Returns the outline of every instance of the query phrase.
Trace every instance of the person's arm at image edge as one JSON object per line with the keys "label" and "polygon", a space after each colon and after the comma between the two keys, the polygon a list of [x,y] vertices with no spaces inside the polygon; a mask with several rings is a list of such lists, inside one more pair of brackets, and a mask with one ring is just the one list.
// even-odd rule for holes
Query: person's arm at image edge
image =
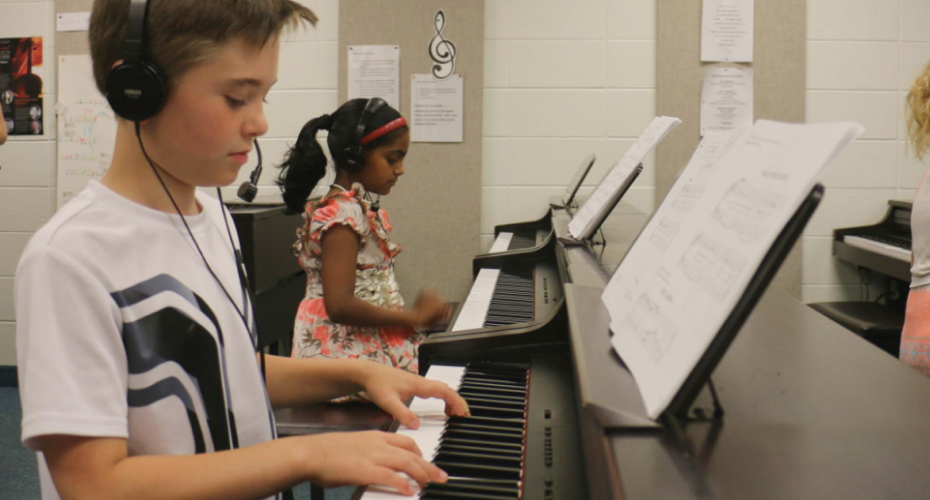
{"label": "person's arm at image edge", "polygon": [[0,110],[0,145],[3,145],[6,141],[8,136],[8,132],[6,128],[4,116],[1,107]]}

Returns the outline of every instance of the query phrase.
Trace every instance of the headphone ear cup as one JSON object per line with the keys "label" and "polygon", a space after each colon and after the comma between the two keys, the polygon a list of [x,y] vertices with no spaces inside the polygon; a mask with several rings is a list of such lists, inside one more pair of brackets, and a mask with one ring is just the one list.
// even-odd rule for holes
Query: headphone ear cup
{"label": "headphone ear cup", "polygon": [[108,102],[115,113],[122,118],[133,121],[144,121],[156,115],[164,105],[167,99],[167,88],[166,79],[160,69],[156,66],[143,61],[134,63],[123,63],[112,69],[107,76],[105,84]]}
{"label": "headphone ear cup", "polygon": [[362,152],[360,147],[354,146],[349,146],[344,149],[344,155],[346,162],[346,170],[352,173],[356,173],[361,169],[362,163]]}

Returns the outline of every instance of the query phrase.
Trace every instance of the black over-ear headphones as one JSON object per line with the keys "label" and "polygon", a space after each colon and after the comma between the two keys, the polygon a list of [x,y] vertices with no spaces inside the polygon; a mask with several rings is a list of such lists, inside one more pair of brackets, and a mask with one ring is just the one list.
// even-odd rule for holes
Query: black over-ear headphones
{"label": "black over-ear headphones", "polygon": [[363,166],[363,160],[361,140],[364,136],[365,130],[372,116],[388,103],[382,99],[377,97],[373,97],[368,100],[361,114],[352,143],[344,149],[344,154],[346,161],[346,169],[350,172],[358,172]]}
{"label": "black over-ear headphones", "polygon": [[[107,99],[114,112],[120,117],[135,122],[136,134],[142,153],[175,209],[207,270],[238,314],[261,356],[261,379],[265,380],[265,352],[260,350],[258,335],[250,325],[246,315],[247,307],[254,307],[256,301],[249,285],[241,253],[234,243],[226,211],[221,208],[229,241],[235,257],[240,287],[248,299],[241,310],[211,267],[200,247],[185,218],[147,152],[141,137],[141,122],[155,116],[165,104],[167,99],[167,80],[162,69],[145,59],[146,22],[148,6],[147,0],[130,0],[126,38],[123,55],[123,62],[110,70],[105,81]],[[256,183],[261,171],[261,154],[259,149],[259,164],[249,180]],[[221,190],[217,187],[217,197],[222,208],[223,203]]]}
{"label": "black over-ear headphones", "polygon": [[146,59],[145,49],[146,37],[146,23],[148,4],[147,0],[130,0],[126,39],[123,51],[123,61],[109,71],[105,83],[106,97],[113,111],[122,118],[137,122],[143,121],[155,116],[164,105],[167,98],[167,80],[159,67]]}

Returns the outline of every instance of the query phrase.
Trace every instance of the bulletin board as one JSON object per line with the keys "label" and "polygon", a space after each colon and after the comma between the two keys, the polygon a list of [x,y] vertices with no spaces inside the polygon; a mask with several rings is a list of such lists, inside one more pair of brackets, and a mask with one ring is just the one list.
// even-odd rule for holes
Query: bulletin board
{"label": "bulletin board", "polygon": [[472,282],[471,260],[480,250],[484,20],[484,0],[341,0],[339,4],[339,57],[338,102],[347,100],[347,50],[351,45],[400,45],[400,113],[409,119],[411,74],[429,74],[433,65],[428,53],[430,41],[437,35],[434,21],[439,10],[445,13],[445,25],[440,35],[454,43],[456,50],[455,72],[464,76],[464,119],[463,142],[437,143],[413,142],[404,163],[405,174],[382,204],[389,214],[393,227],[392,240],[404,245],[404,252],[397,258],[396,272],[400,287],[406,299],[411,302],[422,287],[433,287],[447,300],[464,301]]}
{"label": "bulletin board", "polygon": [[[683,122],[656,149],[656,205],[660,203],[674,182],[679,170],[685,166],[700,141],[700,102],[705,69],[712,66],[736,66],[728,63],[702,63],[700,59],[702,10],[702,2],[693,0],[657,0],[657,114],[679,117]],[[754,61],[748,66],[754,69],[754,117],[789,122],[805,122],[806,116],[806,0],[754,0]],[[786,260],[774,282],[775,286],[800,299],[801,289],[801,245],[799,244]]]}

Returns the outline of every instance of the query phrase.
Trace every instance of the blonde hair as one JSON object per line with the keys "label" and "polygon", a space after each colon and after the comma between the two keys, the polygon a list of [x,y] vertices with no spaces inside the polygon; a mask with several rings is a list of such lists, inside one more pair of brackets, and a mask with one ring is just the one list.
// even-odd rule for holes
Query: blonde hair
{"label": "blonde hair", "polygon": [[[296,27],[302,18],[315,26],[318,18],[311,10],[292,0],[149,0],[145,43],[147,59],[159,66],[168,80],[169,89],[192,67],[203,62],[219,51],[224,43],[232,39],[241,39],[258,49],[281,32],[285,26]],[[130,0],[94,0],[89,31],[89,38],[95,81],[98,88],[104,95],[106,77],[113,65],[122,58],[126,35]]]}
{"label": "blonde hair", "polygon": [[920,159],[930,148],[930,65],[929,63],[920,76],[914,81],[906,98],[907,118],[907,129],[909,138],[915,149],[916,155]]}

